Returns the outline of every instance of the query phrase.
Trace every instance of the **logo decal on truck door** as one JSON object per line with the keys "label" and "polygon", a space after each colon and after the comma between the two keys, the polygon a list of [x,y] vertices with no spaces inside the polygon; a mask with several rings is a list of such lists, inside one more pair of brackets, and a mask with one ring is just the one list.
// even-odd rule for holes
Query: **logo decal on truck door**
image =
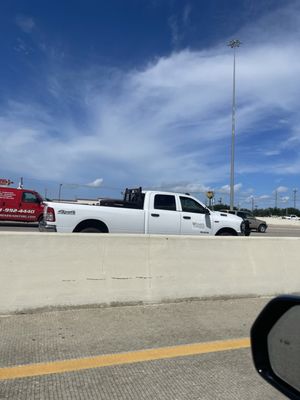
{"label": "logo decal on truck door", "polygon": [[58,214],[69,215],[75,215],[75,211],[73,210],[62,210],[62,209],[58,211]]}
{"label": "logo decal on truck door", "polygon": [[192,224],[194,228],[198,228],[201,229],[205,228],[205,224],[201,223],[193,222]]}

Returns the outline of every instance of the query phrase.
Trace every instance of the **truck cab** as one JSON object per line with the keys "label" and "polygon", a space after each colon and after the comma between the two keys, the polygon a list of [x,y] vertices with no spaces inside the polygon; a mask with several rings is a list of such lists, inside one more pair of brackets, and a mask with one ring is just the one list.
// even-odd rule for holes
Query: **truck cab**
{"label": "truck cab", "polygon": [[30,222],[39,222],[43,217],[43,212],[44,208],[43,201],[42,197],[36,191],[19,188],[21,189],[15,188],[0,186],[0,221]]}

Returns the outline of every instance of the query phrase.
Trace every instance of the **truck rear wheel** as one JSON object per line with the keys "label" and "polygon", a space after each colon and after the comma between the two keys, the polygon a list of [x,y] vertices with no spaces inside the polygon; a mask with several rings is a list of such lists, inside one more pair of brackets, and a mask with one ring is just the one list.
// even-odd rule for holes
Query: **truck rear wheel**
{"label": "truck rear wheel", "polygon": [[85,228],[78,232],[83,233],[102,233],[104,232],[100,229],[95,227],[87,227],[89,228]]}
{"label": "truck rear wheel", "polygon": [[108,228],[103,222],[98,220],[91,219],[89,220],[85,220],[78,224],[73,231],[75,233],[80,233],[78,232],[87,233],[107,233],[109,232]]}

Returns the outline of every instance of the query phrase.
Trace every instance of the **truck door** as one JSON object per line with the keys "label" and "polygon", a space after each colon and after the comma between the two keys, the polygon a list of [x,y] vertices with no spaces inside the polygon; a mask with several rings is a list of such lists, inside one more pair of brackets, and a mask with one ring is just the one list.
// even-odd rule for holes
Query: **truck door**
{"label": "truck door", "polygon": [[37,221],[41,213],[41,200],[35,193],[27,191],[24,191],[22,195],[19,213],[23,214],[22,220],[31,221]]}
{"label": "truck door", "polygon": [[180,214],[181,224],[181,228],[180,233],[187,235],[206,235],[210,234],[212,229],[211,224],[211,217],[208,213],[206,208],[199,203],[193,199],[185,196],[180,196],[181,211]]}
{"label": "truck door", "polygon": [[150,200],[150,205],[148,213],[148,233],[153,234],[180,234],[180,212],[177,211],[178,209],[176,205],[176,198],[174,195],[162,194],[158,194],[152,193]]}
{"label": "truck door", "polygon": [[17,213],[17,205],[20,199],[18,191],[14,189],[8,188],[0,188],[0,219],[9,221],[13,220],[17,219],[15,218]]}

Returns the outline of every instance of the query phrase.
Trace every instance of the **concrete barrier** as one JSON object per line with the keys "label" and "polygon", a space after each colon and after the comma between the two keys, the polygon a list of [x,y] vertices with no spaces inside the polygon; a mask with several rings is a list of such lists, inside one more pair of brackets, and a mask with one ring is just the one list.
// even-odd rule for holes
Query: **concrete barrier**
{"label": "concrete barrier", "polygon": [[300,220],[290,220],[279,217],[257,217],[267,222],[268,225],[276,225],[293,226],[299,226],[300,228]]}
{"label": "concrete barrier", "polygon": [[108,304],[140,302],[147,303],[193,298],[270,295],[300,291],[300,238],[215,237],[119,235],[72,234],[8,233],[1,232],[0,237],[1,254],[0,263],[1,288],[0,293],[0,314],[43,307],[74,306],[90,304]]}

